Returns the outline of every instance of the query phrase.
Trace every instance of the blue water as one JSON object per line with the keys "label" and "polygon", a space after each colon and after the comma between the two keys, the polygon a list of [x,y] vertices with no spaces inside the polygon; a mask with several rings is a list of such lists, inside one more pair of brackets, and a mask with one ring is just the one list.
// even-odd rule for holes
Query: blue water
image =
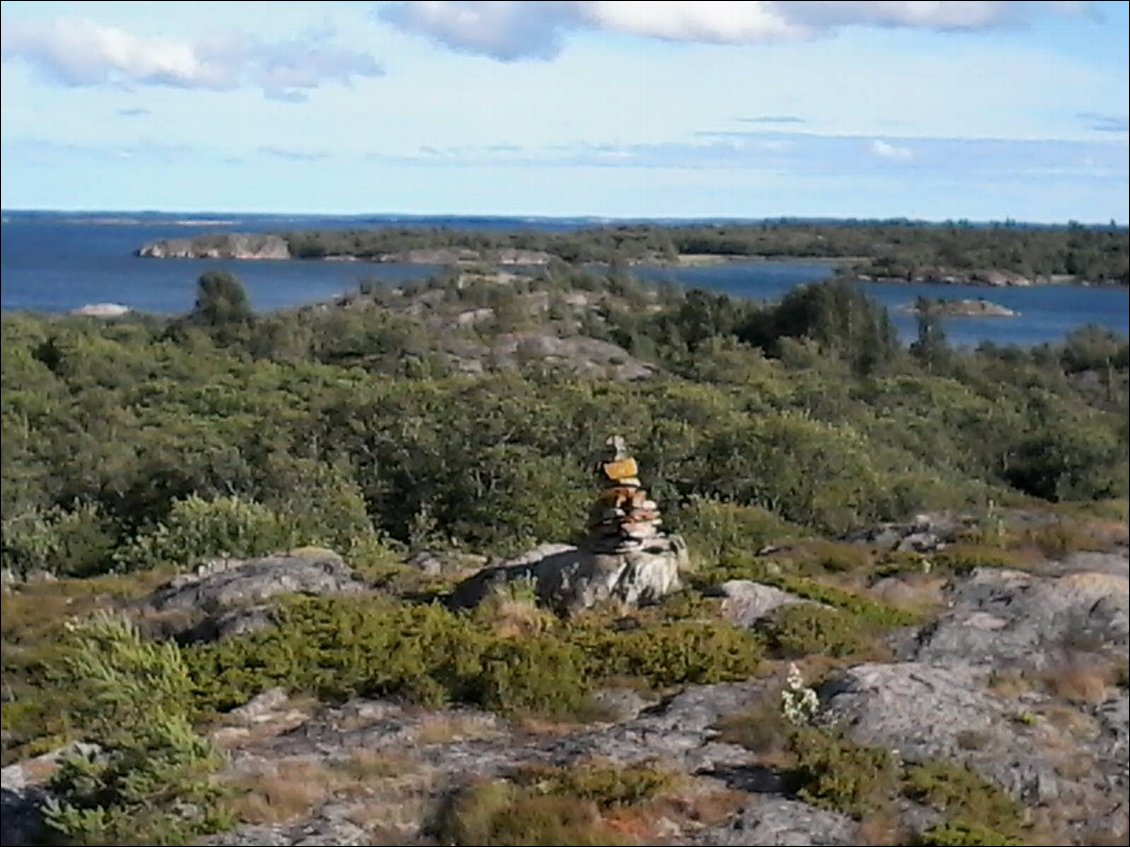
{"label": "blue water", "polygon": [[[594,224],[591,219],[343,217],[128,214],[84,214],[5,212],[0,230],[0,309],[61,313],[94,303],[119,303],[143,312],[174,314],[192,309],[197,278],[208,269],[228,269],[241,278],[256,310],[268,311],[331,298],[374,278],[393,284],[426,277],[438,270],[429,266],[340,262],[173,260],[142,259],[131,254],[141,245],[154,240],[220,231],[269,232],[308,228],[364,228],[380,226],[445,226],[453,228],[566,230]],[[1051,286],[1020,288],[860,283],[861,288],[887,308],[905,341],[915,337],[915,319],[905,311],[920,296],[951,299],[983,298],[1021,312],[1016,318],[946,318],[945,328],[952,343],[968,347],[984,341],[1025,346],[1062,339],[1071,330],[1092,322],[1126,335],[1130,300],[1127,289]],[[755,300],[774,301],[799,284],[828,278],[832,267],[820,262],[739,262],[691,268],[636,268],[636,273],[651,281],[672,280],[687,288],[705,288]]]}

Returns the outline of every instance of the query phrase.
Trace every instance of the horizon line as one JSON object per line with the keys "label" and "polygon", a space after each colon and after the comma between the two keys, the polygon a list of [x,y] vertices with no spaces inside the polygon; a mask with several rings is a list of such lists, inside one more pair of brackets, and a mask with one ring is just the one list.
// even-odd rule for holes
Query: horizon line
{"label": "horizon line", "polygon": [[0,207],[0,215],[29,214],[99,216],[131,216],[158,215],[163,216],[292,217],[348,219],[353,218],[397,218],[418,219],[441,218],[464,218],[474,220],[501,220],[578,221],[637,223],[683,223],[708,222],[756,223],[786,221],[804,222],[863,223],[895,222],[933,226],[955,224],[974,226],[1004,225],[1022,227],[1069,227],[1074,224],[1090,228],[1130,229],[1130,224],[1112,218],[1102,222],[1071,219],[1055,221],[1040,221],[1006,217],[1002,219],[940,218],[912,218],[907,216],[865,217],[846,215],[802,215],[740,216],[723,214],[688,216],[670,216],[575,214],[475,213],[445,212],[312,212],[292,211],[119,209],[99,208],[64,209],[56,208]]}

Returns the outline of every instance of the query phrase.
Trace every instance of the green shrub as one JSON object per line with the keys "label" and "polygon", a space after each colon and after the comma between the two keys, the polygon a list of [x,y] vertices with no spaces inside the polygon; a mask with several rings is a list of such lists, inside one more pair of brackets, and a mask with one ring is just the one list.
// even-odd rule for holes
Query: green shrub
{"label": "green shrub", "polygon": [[465,847],[518,847],[523,844],[538,847],[619,845],[632,844],[601,819],[595,804],[590,800],[568,796],[538,794],[501,780],[492,780],[473,785],[458,794],[441,816],[439,833],[443,843]]}
{"label": "green shrub", "polygon": [[222,792],[210,777],[221,762],[215,750],[193,730],[186,711],[190,682],[176,645],[143,642],[137,629],[122,618],[102,616],[73,629],[74,640],[63,669],[76,693],[75,719],[82,728],[84,739],[99,746],[96,753],[76,753],[65,757],[47,785],[51,796],[45,811],[46,825],[72,844],[183,844],[196,836],[219,831],[232,823],[218,804]]}
{"label": "green shrub", "polygon": [[935,759],[908,768],[904,777],[902,792],[910,799],[930,806],[946,814],[946,823],[932,830],[933,844],[1020,844],[1019,837],[1023,830],[1023,811],[1020,805],[997,786],[967,767],[956,763]]}
{"label": "green shrub", "polygon": [[234,496],[207,500],[194,495],[174,503],[168,517],[155,527],[139,535],[115,555],[118,565],[127,570],[167,566],[185,567],[207,557],[226,556],[243,557],[265,555],[296,546],[301,541],[293,520],[283,517],[261,504]]}
{"label": "green shrub", "polygon": [[408,605],[378,598],[300,598],[282,607],[277,628],[186,650],[199,708],[226,710],[271,687],[282,686],[290,690],[310,692],[333,700],[354,696],[402,695],[434,707],[450,702],[474,700],[482,667],[481,658],[492,637],[467,618],[434,605]]}
{"label": "green shrub", "polygon": [[481,656],[482,669],[477,679],[473,699],[488,708],[500,711],[516,711],[566,717],[576,713],[586,704],[590,692],[588,682],[583,675],[583,655],[576,647],[549,636],[537,636],[511,640],[499,640],[489,646]]}
{"label": "green shrub", "polygon": [[630,677],[642,680],[654,689],[686,684],[704,684],[750,678],[755,674],[762,658],[758,641],[747,632],[723,621],[679,621],[617,632],[599,621],[573,630],[566,636],[585,653],[587,671],[592,678]]}
{"label": "green shrub", "polygon": [[801,798],[814,805],[839,811],[858,819],[875,812],[888,804],[898,786],[899,767],[896,758],[889,749],[855,744],[841,733],[806,727],[795,730],[789,739],[788,749],[796,758],[796,765],[787,776]]}
{"label": "green shrub", "polygon": [[116,542],[116,534],[112,524],[96,504],[82,502],[67,510],[55,507],[45,511],[33,510],[2,522],[2,566],[22,576],[44,570],[59,576],[90,576],[107,571],[112,563],[111,554]]}
{"label": "green shrub", "polygon": [[520,769],[513,777],[518,784],[543,794],[577,797],[595,803],[600,810],[608,810],[642,803],[671,790],[678,782],[678,774],[659,767],[652,761],[623,766],[597,761],[591,761],[567,766],[531,766]]}
{"label": "green shrub", "polygon": [[751,555],[770,543],[777,543],[794,537],[794,531],[784,521],[764,508],[695,496],[673,516],[678,529],[685,537],[696,560],[703,565],[709,567],[729,555]]}
{"label": "green shrub", "polygon": [[1026,842],[973,822],[951,822],[947,821],[930,828],[917,837],[915,844],[925,847],[1018,847]]}
{"label": "green shrub", "polygon": [[805,603],[788,605],[778,608],[759,624],[758,630],[763,636],[769,648],[780,658],[800,658],[813,654],[834,658],[862,661],[882,658],[886,652],[867,625],[856,617],[836,610]]}

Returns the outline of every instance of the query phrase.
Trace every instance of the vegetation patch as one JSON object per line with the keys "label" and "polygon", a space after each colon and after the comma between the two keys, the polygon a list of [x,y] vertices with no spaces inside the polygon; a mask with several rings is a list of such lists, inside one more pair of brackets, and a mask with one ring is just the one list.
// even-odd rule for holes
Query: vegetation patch
{"label": "vegetation patch", "polygon": [[946,814],[946,822],[926,832],[922,844],[1022,844],[1025,831],[1022,808],[1000,788],[967,767],[948,761],[936,759],[908,767],[903,778],[902,792],[909,798]]}
{"label": "vegetation patch", "polygon": [[788,772],[788,779],[800,798],[814,805],[839,811],[858,820],[884,809],[897,789],[900,767],[895,755],[889,749],[856,744],[839,732],[801,726],[789,738],[789,751],[795,758],[795,766]]}
{"label": "vegetation patch", "polygon": [[220,831],[234,822],[220,802],[223,792],[212,776],[221,763],[218,753],[193,728],[186,709],[190,688],[189,675],[174,644],[159,645],[143,641],[137,629],[123,619],[105,616],[74,629],[64,668],[78,695],[74,711],[83,739],[98,746],[96,751],[67,754],[46,786],[51,796],[45,810],[46,826],[72,844],[183,844],[197,836]]}
{"label": "vegetation patch", "polygon": [[805,603],[781,606],[759,623],[757,628],[774,657],[784,659],[798,659],[812,654],[841,660],[864,661],[879,660],[888,656],[889,652],[875,637],[871,627],[851,615],[832,609]]}

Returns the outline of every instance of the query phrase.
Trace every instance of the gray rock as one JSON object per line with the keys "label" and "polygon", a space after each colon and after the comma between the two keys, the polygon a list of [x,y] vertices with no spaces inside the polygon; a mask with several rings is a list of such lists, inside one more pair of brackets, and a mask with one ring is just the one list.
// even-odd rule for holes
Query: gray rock
{"label": "gray rock", "polygon": [[686,544],[680,536],[661,536],[648,546],[620,553],[602,553],[566,545],[544,545],[516,560],[483,570],[456,586],[448,602],[454,608],[469,608],[477,605],[497,590],[516,580],[529,578],[534,584],[539,600],[555,610],[570,613],[590,608],[609,599],[631,606],[650,603],[681,588],[679,573],[687,564]]}
{"label": "gray rock", "polygon": [[466,553],[424,550],[411,555],[403,563],[427,576],[441,576],[460,573],[468,570],[481,568],[487,561],[485,557]]}
{"label": "gray rock", "polygon": [[317,595],[354,593],[364,590],[365,586],[337,554],[327,550],[312,549],[248,560],[233,560],[221,566],[213,565],[200,575],[178,577],[152,594],[144,603],[145,607],[155,612],[181,611],[211,613],[262,602],[278,595],[294,593]]}
{"label": "gray rock", "polygon": [[137,255],[148,258],[195,258],[253,260],[285,260],[291,258],[288,242],[280,236],[264,234],[217,233],[190,238],[165,239],[145,245],[137,250]]}
{"label": "gray rock", "polygon": [[723,597],[721,609],[724,618],[738,626],[749,628],[779,607],[792,604],[812,602],[772,586],[762,584],[749,580],[732,580],[721,584],[709,593]]}
{"label": "gray rock", "polygon": [[857,844],[856,825],[850,818],[838,813],[813,807],[799,801],[776,798],[755,798],[748,803],[737,817],[720,826],[710,827],[696,834],[689,843],[697,845],[714,845],[718,847],[766,845],[785,847],[808,845],[813,847]]}
{"label": "gray rock", "polygon": [[13,847],[40,843],[45,827],[42,808],[49,795],[43,788],[59,760],[72,754],[94,755],[100,750],[97,746],[80,742],[76,742],[49,753],[6,766],[0,770],[0,844]]}
{"label": "gray rock", "polygon": [[1061,661],[1066,654],[1081,650],[1125,648],[1130,640],[1128,578],[1110,573],[1077,572],[1058,577],[1043,577],[1023,572],[993,569],[976,569],[969,578],[957,583],[950,595],[951,609],[921,634],[916,659],[939,663],[983,663],[1005,668],[1043,668]]}
{"label": "gray rock", "polygon": [[956,665],[944,667],[909,662],[892,664],[864,664],[849,669],[820,691],[825,719],[847,727],[855,741],[889,748],[906,762],[917,762],[936,757],[964,763],[1025,804],[1082,809],[1094,825],[1116,827],[1119,811],[1112,798],[1125,795],[1127,783],[1125,749],[1125,705],[1103,704],[1108,723],[1104,732],[1085,731],[1096,722],[1081,712],[1065,723],[1062,718],[1047,719],[987,692],[981,669]]}

